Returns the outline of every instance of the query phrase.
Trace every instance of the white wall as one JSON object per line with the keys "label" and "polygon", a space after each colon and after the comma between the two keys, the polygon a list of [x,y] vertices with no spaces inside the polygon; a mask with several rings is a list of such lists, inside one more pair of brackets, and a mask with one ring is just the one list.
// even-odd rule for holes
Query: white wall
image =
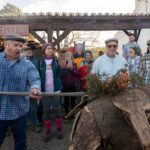
{"label": "white wall", "polygon": [[147,45],[146,44],[149,39],[150,41],[150,29],[142,29],[139,37],[138,42],[141,48],[143,54],[144,52],[145,54],[146,48],[147,50]]}
{"label": "white wall", "polygon": [[[146,13],[150,13],[150,0],[135,0],[135,11],[133,12],[138,13],[143,13],[147,14]],[[146,49],[147,49],[147,45],[146,44],[149,39],[150,41],[150,29],[142,29],[139,37],[138,42],[140,46],[143,53],[145,53]],[[147,9],[147,12],[146,11]]]}
{"label": "white wall", "polygon": [[118,46],[118,50],[117,50],[121,56],[122,54],[122,45],[128,42],[128,37],[123,31],[119,31],[115,34],[114,38],[115,36],[118,40],[119,41]]}
{"label": "white wall", "polygon": [[[150,29],[142,29],[138,40],[137,42],[140,46],[143,54],[144,54],[147,48],[147,45],[146,44],[149,39],[150,41]],[[147,0],[147,2],[146,4],[146,0],[135,0],[135,9],[134,13],[146,13],[146,9],[147,9],[147,13],[150,13],[150,0]],[[122,31],[120,31],[116,33],[115,37],[118,38],[119,42],[119,46],[118,51],[121,55],[122,53],[122,45],[128,42],[128,36]],[[145,5],[147,4],[147,6]]]}
{"label": "white wall", "polygon": [[[150,0],[135,0],[135,11],[133,12],[137,13],[150,13]],[[146,11],[147,9],[147,12]]]}

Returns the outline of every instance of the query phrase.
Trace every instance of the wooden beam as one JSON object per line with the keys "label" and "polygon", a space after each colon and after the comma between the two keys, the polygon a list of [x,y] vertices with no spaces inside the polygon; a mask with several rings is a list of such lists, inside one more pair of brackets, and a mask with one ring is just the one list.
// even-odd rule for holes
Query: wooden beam
{"label": "wooden beam", "polygon": [[[133,33],[135,36],[135,41],[137,42],[138,39],[141,31],[141,29],[135,29],[134,28]],[[127,30],[123,30],[126,35],[129,36],[130,34],[131,33]]]}
{"label": "wooden beam", "polygon": [[128,37],[130,33],[129,34],[128,30],[123,30],[124,34],[125,33]]}
{"label": "wooden beam", "polygon": [[141,31],[141,29],[140,29],[137,36],[137,41],[138,41]]}
{"label": "wooden beam", "polygon": [[56,39],[53,35],[53,39],[55,42]]}
{"label": "wooden beam", "polygon": [[70,27],[64,31],[58,38],[57,40],[53,42],[53,46],[55,46],[63,40],[72,30],[72,28]]}
{"label": "wooden beam", "polygon": [[35,31],[31,29],[30,32],[37,40],[43,44],[47,42],[39,36]]}
{"label": "wooden beam", "polygon": [[135,41],[138,41],[139,35],[140,37],[141,29],[138,30],[134,30],[135,37]]}
{"label": "wooden beam", "polygon": [[[129,29],[130,30],[139,29],[150,28],[150,15],[140,16],[142,15],[133,16],[127,15],[121,16],[123,15],[114,16],[112,15],[108,16],[103,15],[103,16],[59,16],[51,16],[47,15],[49,16],[27,16],[7,17],[0,17],[0,25],[4,25],[9,24],[7,25],[16,24],[29,24],[30,28],[34,30],[34,31],[38,30],[48,30],[46,29],[50,26],[48,25],[52,25],[53,29],[56,30],[56,29],[61,30],[65,30],[68,28],[69,24],[72,24],[73,25],[73,29],[71,30],[84,30],[88,31],[106,30],[125,30]],[[50,36],[49,39],[51,39]]]}

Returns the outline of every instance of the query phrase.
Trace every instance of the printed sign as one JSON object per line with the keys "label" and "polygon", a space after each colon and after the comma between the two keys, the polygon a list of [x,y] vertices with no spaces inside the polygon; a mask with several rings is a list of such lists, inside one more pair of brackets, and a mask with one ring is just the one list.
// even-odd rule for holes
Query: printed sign
{"label": "printed sign", "polygon": [[82,54],[83,53],[85,52],[85,42],[81,43],[78,43],[74,42],[74,53],[77,54],[80,50]]}
{"label": "printed sign", "polygon": [[0,25],[0,36],[4,36],[8,34],[18,34],[23,36],[27,36],[29,33],[29,25],[25,24],[24,25],[20,24],[16,24],[14,25]]}

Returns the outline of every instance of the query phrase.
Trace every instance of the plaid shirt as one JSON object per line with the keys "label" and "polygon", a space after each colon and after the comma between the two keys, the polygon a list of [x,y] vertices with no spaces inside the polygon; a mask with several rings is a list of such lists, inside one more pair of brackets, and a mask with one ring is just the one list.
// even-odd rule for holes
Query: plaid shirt
{"label": "plaid shirt", "polygon": [[134,74],[134,73],[138,74],[139,67],[140,57],[141,56],[136,56],[136,57],[132,59],[130,58],[128,58],[128,62],[127,60],[128,64],[129,72],[130,74]]}
{"label": "plaid shirt", "polygon": [[[24,58],[20,58],[14,61],[9,61],[6,57],[5,53],[0,53],[0,91],[20,92],[24,92],[28,90],[29,86],[31,90],[33,88],[39,88],[40,90],[40,86],[41,86],[39,74],[37,70],[31,62]],[[28,97],[24,96],[12,96],[0,95],[0,120],[12,120],[16,119],[25,114],[29,111],[29,101]]]}
{"label": "plaid shirt", "polygon": [[150,85],[150,54],[146,54],[145,56],[141,58],[139,65],[139,74],[143,77],[145,85]]}

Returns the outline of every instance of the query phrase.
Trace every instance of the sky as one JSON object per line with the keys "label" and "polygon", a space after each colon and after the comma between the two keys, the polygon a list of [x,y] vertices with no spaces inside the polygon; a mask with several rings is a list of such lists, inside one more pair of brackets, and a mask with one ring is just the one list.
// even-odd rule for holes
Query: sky
{"label": "sky", "polygon": [[136,0],[0,0],[0,10],[6,3],[10,3],[15,5],[23,10],[23,12],[28,12],[30,13],[35,12],[39,13],[40,12],[86,12],[90,13],[92,12],[99,13],[103,13],[107,12],[111,13],[115,12],[116,13],[132,13],[134,9],[135,1]]}
{"label": "sky", "polygon": [[[0,9],[7,3],[13,4],[18,7],[22,9],[23,12],[27,12],[30,13],[35,12],[37,13],[42,12],[46,13],[47,12],[53,12],[51,13],[58,12],[75,12],[73,13],[77,12],[84,13],[84,12],[91,13],[93,12],[98,13],[117,13],[117,14],[121,13],[125,14],[126,13],[131,13],[134,11],[135,7],[135,0],[0,0]],[[103,41],[108,37],[112,37],[115,35],[116,31],[114,32],[106,31],[108,32],[101,32],[100,36],[104,39]]]}

